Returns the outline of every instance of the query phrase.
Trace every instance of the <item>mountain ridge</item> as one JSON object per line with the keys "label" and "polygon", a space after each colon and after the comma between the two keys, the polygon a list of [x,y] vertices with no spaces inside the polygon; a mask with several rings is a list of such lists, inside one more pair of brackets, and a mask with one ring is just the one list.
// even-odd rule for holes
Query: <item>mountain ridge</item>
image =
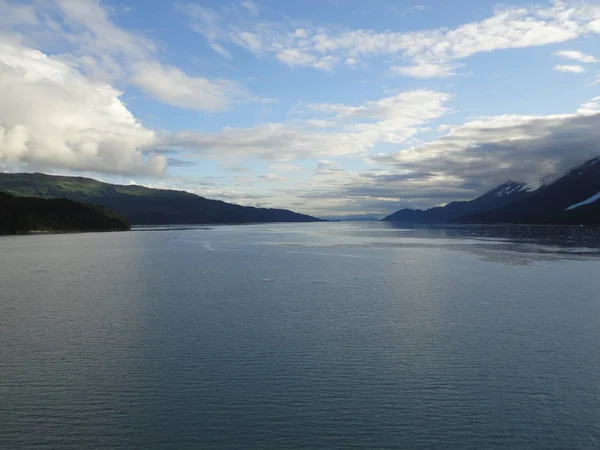
{"label": "mountain ridge", "polygon": [[493,210],[480,212],[462,217],[458,221],[466,223],[495,223],[502,222],[506,223],[557,224],[600,224],[600,203],[595,202],[570,209],[568,208],[585,201],[600,193],[600,157],[596,157],[570,170],[564,175],[534,191],[526,198]]}
{"label": "mountain ridge", "polygon": [[418,210],[402,209],[384,218],[385,221],[425,224],[458,223],[474,223],[557,224],[600,224],[600,156],[591,159],[573,168],[561,177],[545,177],[539,187],[532,189],[530,184],[510,181],[503,184],[470,201],[450,203],[442,207],[431,208],[427,210]]}
{"label": "mountain ridge", "polygon": [[102,182],[91,178],[50,175],[39,173],[0,173],[0,191],[15,195],[43,198],[65,198],[75,201],[100,205],[114,211],[122,216],[133,225],[201,224],[232,223],[291,222],[318,222],[322,219],[284,209],[260,208],[237,205],[217,200],[213,200],[185,191],[148,188],[136,185],[119,185]]}
{"label": "mountain ridge", "polygon": [[451,222],[456,219],[465,215],[492,209],[503,206],[514,201],[518,198],[523,198],[529,194],[526,184],[512,181],[508,181],[495,188],[488,191],[484,194],[471,201],[455,201],[441,207],[436,207],[425,210],[403,209],[395,212],[381,220],[386,221],[428,224]]}

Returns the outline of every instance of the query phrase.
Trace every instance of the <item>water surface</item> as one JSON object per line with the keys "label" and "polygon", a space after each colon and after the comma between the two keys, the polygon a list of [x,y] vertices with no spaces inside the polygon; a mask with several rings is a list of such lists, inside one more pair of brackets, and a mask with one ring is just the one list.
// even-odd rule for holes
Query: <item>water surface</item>
{"label": "water surface", "polygon": [[598,229],[571,227],[402,227],[383,223],[230,226],[121,233],[0,237],[0,448],[112,448],[219,449],[410,448],[508,448],[531,449],[597,448],[600,443],[600,237]]}

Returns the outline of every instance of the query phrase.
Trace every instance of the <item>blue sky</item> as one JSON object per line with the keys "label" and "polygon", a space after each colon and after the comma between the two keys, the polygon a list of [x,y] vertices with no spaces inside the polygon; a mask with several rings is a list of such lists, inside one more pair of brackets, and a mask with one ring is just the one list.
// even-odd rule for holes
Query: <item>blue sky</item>
{"label": "blue sky", "polygon": [[67,0],[0,1],[0,170],[88,175],[108,181],[187,190],[209,197],[243,204],[286,208],[326,217],[360,214],[384,215],[403,207],[428,207],[475,196],[507,180],[531,182],[600,154],[600,3],[594,0],[526,1],[423,0],[412,3],[387,0],[225,1],[185,1],[175,2]]}

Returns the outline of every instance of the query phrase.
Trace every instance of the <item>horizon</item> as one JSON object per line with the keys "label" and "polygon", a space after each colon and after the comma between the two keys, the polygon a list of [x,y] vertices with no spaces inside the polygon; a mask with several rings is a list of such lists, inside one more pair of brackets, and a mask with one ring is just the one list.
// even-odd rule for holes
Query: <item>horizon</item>
{"label": "horizon", "polygon": [[[533,184],[508,180],[481,193],[477,197],[461,201],[469,202],[499,190],[507,185],[511,185],[516,184],[520,185],[519,191],[525,190],[533,193],[543,186],[548,186],[556,181],[569,174],[594,161],[600,160],[600,156],[596,156],[580,165],[574,166],[562,173],[558,173],[553,176],[548,176]],[[42,172],[4,172],[0,171],[0,175],[4,174],[11,175],[42,175],[51,177],[74,178],[80,178],[105,184],[109,184],[114,186],[129,187],[133,186],[153,190],[159,190],[176,191],[196,195],[203,197],[201,194],[194,192],[174,187],[149,187],[141,184],[137,184],[131,181],[127,184],[112,183],[92,176],[51,174]],[[405,210],[420,211],[426,211],[432,208],[399,208],[400,209],[386,213],[359,213],[340,215],[331,215],[313,216],[318,219],[328,221],[353,222],[381,221],[394,214]],[[281,208],[275,207],[247,205],[233,202],[228,202],[235,205],[271,209],[278,209],[289,210],[289,208]],[[457,201],[455,200],[432,207],[446,206]],[[576,204],[583,204],[590,203],[591,198]],[[596,199],[599,194],[595,194],[592,198]],[[219,200],[217,199],[212,199],[205,197],[209,200]]]}
{"label": "horizon", "polygon": [[46,2],[0,0],[0,153],[0,172],[31,172],[91,178],[108,183],[180,190],[241,205],[285,209],[324,218],[365,215],[383,216],[404,208],[424,209],[459,200],[471,200],[509,180],[528,183],[563,172],[600,154],[600,68],[599,64],[600,4],[583,0],[484,2],[427,0],[400,7],[393,0],[308,2],[301,4],[272,1],[187,1],[149,5],[142,1],[53,0]]}

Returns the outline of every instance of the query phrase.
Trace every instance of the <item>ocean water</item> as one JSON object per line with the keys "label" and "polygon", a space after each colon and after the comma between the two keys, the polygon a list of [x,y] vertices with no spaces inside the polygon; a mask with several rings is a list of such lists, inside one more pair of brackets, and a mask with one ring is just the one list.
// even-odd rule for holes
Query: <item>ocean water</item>
{"label": "ocean water", "polygon": [[322,223],[154,229],[120,233],[0,237],[0,448],[5,449],[485,449],[588,449],[600,447],[600,230],[591,228],[529,227],[404,227],[383,223]]}

